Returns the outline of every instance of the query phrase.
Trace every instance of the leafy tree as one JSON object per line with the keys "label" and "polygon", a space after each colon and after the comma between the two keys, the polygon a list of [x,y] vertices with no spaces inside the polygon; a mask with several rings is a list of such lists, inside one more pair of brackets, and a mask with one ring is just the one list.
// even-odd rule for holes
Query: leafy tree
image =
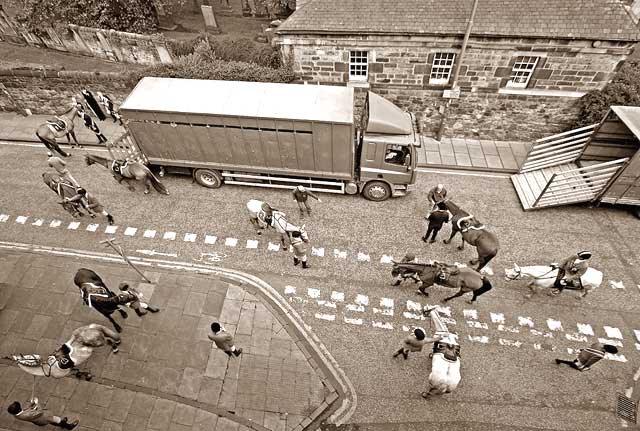
{"label": "leafy tree", "polygon": [[9,0],[13,5],[19,6],[21,11],[16,18],[35,34],[44,34],[44,27],[70,23],[78,25],[138,33],[150,33],[156,31],[158,23],[157,14],[153,0]]}
{"label": "leafy tree", "polygon": [[590,92],[580,99],[579,127],[600,122],[608,110],[611,105],[636,106],[640,106],[640,60],[634,59],[626,62],[619,70],[611,82],[603,89]]}

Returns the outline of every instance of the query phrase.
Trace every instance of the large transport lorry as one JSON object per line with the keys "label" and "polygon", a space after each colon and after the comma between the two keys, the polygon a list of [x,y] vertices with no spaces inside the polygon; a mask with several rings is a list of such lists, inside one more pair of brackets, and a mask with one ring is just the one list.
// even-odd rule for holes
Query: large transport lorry
{"label": "large transport lorry", "polygon": [[125,121],[128,139],[132,138],[150,165],[164,172],[190,174],[201,185],[216,189],[224,183],[289,189],[301,184],[313,191],[354,194],[359,193],[372,201],[382,201],[392,196],[403,196],[412,188],[416,178],[417,150],[422,141],[415,117],[374,93],[368,92],[361,127],[354,124],[354,90],[347,87],[144,77],[119,108]]}

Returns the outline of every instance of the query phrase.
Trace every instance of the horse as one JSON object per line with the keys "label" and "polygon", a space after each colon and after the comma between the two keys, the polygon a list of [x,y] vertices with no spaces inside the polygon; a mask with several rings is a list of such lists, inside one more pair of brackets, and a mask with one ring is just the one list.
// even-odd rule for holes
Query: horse
{"label": "horse", "polygon": [[274,211],[272,218],[272,222],[271,226],[280,234],[282,247],[286,250],[286,247],[291,244],[291,240],[290,236],[291,232],[297,231],[300,232],[302,240],[308,243],[309,239],[308,234],[305,228],[305,224],[298,226],[292,224],[287,221],[285,214],[279,211]]}
{"label": "horse", "polygon": [[425,263],[406,263],[394,262],[392,272],[393,277],[399,275],[403,277],[407,277],[411,274],[417,274],[420,279],[419,291],[423,294],[427,296],[426,288],[436,284],[448,287],[460,289],[453,295],[444,299],[445,302],[469,292],[473,293],[472,299],[466,302],[471,303],[476,301],[477,297],[492,289],[492,285],[486,276],[470,268],[444,264],[439,262]]}
{"label": "horse", "polygon": [[124,305],[131,300],[125,295],[117,295],[109,289],[96,272],[86,268],[80,268],[77,272],[74,278],[74,283],[80,290],[83,302],[91,308],[94,308],[111,322],[117,332],[121,332],[123,328],[110,316],[117,310],[123,318],[129,317],[124,310],[120,308],[120,305]]}
{"label": "horse", "polygon": [[80,371],[77,367],[87,361],[93,353],[93,349],[109,343],[113,353],[117,353],[121,338],[119,334],[104,326],[97,324],[91,324],[77,328],[73,331],[71,338],[45,359],[36,354],[28,355],[13,355],[7,358],[14,360],[21,369],[32,375],[57,378],[66,377],[73,373],[75,377],[89,380],[93,377],[89,371]]}
{"label": "horse", "polygon": [[[86,154],[85,159],[87,166],[97,163],[110,170],[118,183],[120,183],[125,179],[132,179],[144,182],[145,186],[144,194],[149,194],[151,186],[159,193],[167,195],[169,194],[166,188],[154,174],[142,163],[123,160],[113,160],[101,156],[90,154]],[[128,189],[135,192],[135,189],[127,180]]]}
{"label": "horse", "polygon": [[46,123],[39,125],[35,133],[41,142],[51,151],[55,151],[64,157],[67,157],[71,155],[62,150],[57,143],[56,139],[65,136],[67,137],[68,144],[71,144],[71,137],[75,142],[76,146],[80,148],[81,146],[77,140],[74,130],[74,120],[77,115],[78,109],[76,105],[75,105],[53,121],[51,120]]}
{"label": "horse", "polygon": [[71,198],[76,195],[76,190],[74,186],[62,177],[54,173],[46,172],[42,174],[43,182],[61,198],[63,202],[59,202],[66,211],[70,213],[74,217],[82,216],[84,215],[80,210],[80,205],[77,203],[66,202],[64,198]]}
{"label": "horse", "polygon": [[250,223],[254,226],[257,235],[261,235],[263,230],[272,225],[272,217],[274,212],[280,212],[278,210],[267,203],[256,199],[252,199],[247,202],[246,207],[249,214]]}
{"label": "horse", "polygon": [[484,225],[478,221],[475,217],[460,208],[450,200],[445,200],[443,203],[448,211],[452,214],[451,222],[452,226],[451,234],[448,240],[444,240],[444,244],[449,244],[455,235],[460,231],[463,242],[458,246],[458,250],[464,250],[465,241],[476,248],[478,255],[477,259],[470,260],[471,265],[479,264],[475,270],[479,271],[491,261],[497,254],[499,250],[499,243],[496,235],[486,229]]}
{"label": "horse", "polygon": [[[529,277],[533,279],[527,283],[527,287],[531,290],[531,294],[526,296],[530,297],[537,292],[536,287],[540,289],[549,288],[553,287],[557,275],[558,269],[552,266],[527,266],[521,267],[514,263],[514,268],[511,269],[505,268],[505,281],[511,281]],[[583,298],[591,291],[600,286],[603,280],[603,273],[593,268],[589,267],[585,273],[580,279],[582,286],[567,285],[564,289],[577,290],[584,290],[584,293],[579,298]]]}
{"label": "horse", "polygon": [[461,379],[460,368],[460,348],[457,334],[450,332],[435,309],[428,309],[423,312],[424,315],[429,314],[436,330],[435,333],[437,340],[434,344],[433,352],[429,355],[432,359],[432,366],[428,381],[430,386],[428,391],[422,392],[422,397],[426,399],[433,395],[439,395],[451,392],[456,389]]}

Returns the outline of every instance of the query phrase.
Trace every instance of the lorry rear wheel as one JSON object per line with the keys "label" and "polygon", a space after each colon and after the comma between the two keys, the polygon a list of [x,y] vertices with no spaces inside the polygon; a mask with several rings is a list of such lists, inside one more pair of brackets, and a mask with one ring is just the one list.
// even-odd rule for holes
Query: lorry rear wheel
{"label": "lorry rear wheel", "polygon": [[373,201],[383,201],[387,199],[391,196],[391,190],[388,184],[380,181],[374,181],[367,183],[363,189],[362,193],[366,199]]}
{"label": "lorry rear wheel", "polygon": [[194,173],[194,178],[197,183],[205,187],[212,188],[217,188],[221,187],[222,183],[222,177],[218,171],[207,169],[197,169]]}

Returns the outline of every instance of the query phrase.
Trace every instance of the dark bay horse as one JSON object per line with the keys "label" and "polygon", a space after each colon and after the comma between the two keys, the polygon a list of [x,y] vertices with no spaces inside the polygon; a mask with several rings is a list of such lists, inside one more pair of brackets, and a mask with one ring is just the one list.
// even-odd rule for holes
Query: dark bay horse
{"label": "dark bay horse", "polygon": [[[52,121],[39,125],[36,131],[36,135],[40,140],[50,151],[54,151],[63,156],[68,158],[69,154],[63,151],[58,145],[56,139],[66,136],[69,144],[71,144],[71,137],[78,147],[81,147],[77,140],[74,130],[74,120],[77,114],[77,107],[73,106],[61,116],[56,117],[56,121]],[[59,124],[63,127],[55,127],[53,123]]]}
{"label": "dark bay horse", "polygon": [[496,235],[486,229],[484,225],[473,216],[459,207],[450,200],[445,200],[444,204],[446,208],[453,216],[451,221],[452,227],[451,235],[448,240],[444,240],[444,244],[449,244],[455,235],[459,232],[461,232],[462,242],[458,249],[463,251],[465,241],[476,248],[478,255],[477,259],[470,260],[471,265],[478,265],[476,269],[478,272],[490,262],[497,254],[499,250],[499,243]]}
{"label": "dark bay horse", "polygon": [[460,290],[453,295],[444,299],[444,303],[454,298],[459,297],[468,292],[472,292],[473,296],[469,303],[473,302],[482,294],[492,289],[492,286],[487,277],[470,268],[464,267],[458,267],[437,262],[433,263],[404,263],[394,262],[392,272],[393,277],[400,275],[406,278],[415,273],[420,279],[421,283],[419,288],[420,292],[428,296],[428,292],[425,289],[435,284],[458,289]]}
{"label": "dark bay horse", "polygon": [[[115,179],[120,183],[125,179],[132,179],[144,182],[145,186],[144,194],[149,194],[151,185],[159,193],[167,195],[169,194],[166,188],[152,172],[143,164],[136,162],[121,160],[114,160],[91,154],[86,154],[85,159],[88,166],[96,163],[101,165],[112,172]],[[135,188],[127,181],[128,189],[134,192]]]}
{"label": "dark bay horse", "polygon": [[44,183],[58,195],[63,200],[60,203],[64,209],[74,217],[85,215],[80,211],[79,204],[75,203],[65,202],[64,198],[71,198],[76,195],[75,187],[66,180],[55,173],[45,172],[42,176]]}
{"label": "dark bay horse", "polygon": [[80,290],[82,296],[83,302],[91,308],[94,308],[110,321],[113,325],[117,332],[121,332],[123,328],[110,316],[117,310],[123,318],[128,318],[127,313],[119,306],[126,304],[131,299],[117,295],[108,288],[98,274],[91,270],[86,268],[80,268],[77,272],[74,278],[74,283]]}

